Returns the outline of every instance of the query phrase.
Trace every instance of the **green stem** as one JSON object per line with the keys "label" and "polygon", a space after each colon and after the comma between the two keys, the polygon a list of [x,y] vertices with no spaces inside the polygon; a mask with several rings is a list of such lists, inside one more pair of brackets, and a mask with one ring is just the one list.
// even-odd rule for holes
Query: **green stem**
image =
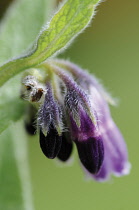
{"label": "green stem", "polygon": [[[27,138],[24,131],[23,130],[23,124],[22,122],[18,122],[11,127],[12,131],[13,140],[15,156],[16,161],[19,175],[20,179],[22,192],[24,207],[25,210],[34,210],[31,188],[31,182],[30,178],[28,161],[27,148]],[[16,132],[19,131],[21,132]]]}

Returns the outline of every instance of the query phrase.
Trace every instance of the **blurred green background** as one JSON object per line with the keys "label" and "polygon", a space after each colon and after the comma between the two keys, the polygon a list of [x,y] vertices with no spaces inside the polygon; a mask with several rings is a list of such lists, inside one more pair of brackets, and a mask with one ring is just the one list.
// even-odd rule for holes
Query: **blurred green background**
{"label": "blurred green background", "polygon": [[138,135],[139,127],[139,110],[139,78],[139,37],[139,0],[122,0],[108,0],[101,3],[97,8],[97,12],[92,23],[72,44],[60,57],[68,59],[78,64],[83,68],[87,69],[103,81],[103,83],[115,98],[116,96],[119,100],[119,106],[115,108],[111,108],[113,118],[122,132],[128,145],[129,157],[132,166],[131,175],[120,178],[112,178],[109,183],[97,183],[93,180],[89,181],[85,181],[85,177],[78,160],[76,149],[74,149],[73,162],[70,166],[59,166],[56,161],[46,159],[42,153],[38,145],[38,138],[30,138],[28,142],[29,152],[29,157],[31,172],[31,177],[33,188],[33,193],[36,210],[59,210],[63,209],[70,210],[74,210],[78,209],[83,210],[132,210],[130,209],[139,210],[139,133]]}

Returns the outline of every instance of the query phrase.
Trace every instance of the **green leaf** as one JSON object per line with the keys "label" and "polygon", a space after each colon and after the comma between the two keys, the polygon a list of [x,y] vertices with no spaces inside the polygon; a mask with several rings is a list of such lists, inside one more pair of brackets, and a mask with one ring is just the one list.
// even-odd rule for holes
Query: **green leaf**
{"label": "green leaf", "polygon": [[59,50],[63,49],[82,31],[89,23],[94,13],[94,8],[95,4],[100,0],[68,0],[60,9],[54,16],[51,20],[49,26],[44,29],[41,33],[38,38],[37,44],[33,46],[35,49],[27,55],[17,59],[11,61],[0,67],[0,85],[4,84],[8,79],[26,69],[30,68],[39,64],[44,61],[49,57],[59,52]]}
{"label": "green leaf", "polygon": [[[10,57],[15,56],[24,51],[24,49],[28,47],[36,37],[43,24],[46,22],[46,19],[54,4],[55,0],[50,1],[42,0],[17,0],[9,9],[5,17],[2,22],[1,26],[0,43],[0,62],[2,63]],[[8,81],[0,90],[0,134],[4,130],[14,121],[14,122],[20,119],[24,112],[24,102],[20,98],[20,87],[21,75],[17,76],[19,77],[15,77]]]}
{"label": "green leaf", "polygon": [[15,0],[15,2],[11,5],[2,21],[1,20],[0,31],[0,62],[1,64],[7,60],[13,58],[14,56],[18,56],[22,53],[33,43],[42,27],[46,22],[47,18],[48,18],[51,11],[54,6],[56,0]]}

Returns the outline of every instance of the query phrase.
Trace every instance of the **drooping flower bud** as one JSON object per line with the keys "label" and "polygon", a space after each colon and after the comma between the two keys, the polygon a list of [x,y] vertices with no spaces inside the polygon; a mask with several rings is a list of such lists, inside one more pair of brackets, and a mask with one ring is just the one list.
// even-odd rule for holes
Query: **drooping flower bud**
{"label": "drooping flower bud", "polygon": [[89,95],[79,86],[77,84],[72,78],[57,67],[53,67],[55,71],[63,81],[66,86],[65,103],[64,101],[66,111],[69,119],[70,125],[70,129],[73,140],[75,143],[77,147],[80,159],[85,168],[90,172],[94,174],[97,173],[100,169],[103,162],[104,156],[104,152],[103,143],[100,135],[98,126],[97,121],[97,115],[95,111],[91,105]]}
{"label": "drooping flower bud", "polygon": [[43,152],[46,156],[47,157],[52,159],[56,157],[58,154],[60,150],[62,142],[62,115],[59,104],[58,104],[54,98],[52,89],[50,84],[48,82],[47,87],[47,92],[45,96],[44,102],[39,111],[38,116],[38,124],[40,131],[40,145]]}
{"label": "drooping flower bud", "polygon": [[104,151],[103,142],[97,126],[97,125],[94,124],[88,116],[86,112],[82,109],[80,109],[80,119],[81,123],[80,127],[78,127],[72,117],[70,117],[71,126],[71,131],[73,139],[75,143],[76,144],[80,159],[83,165],[90,173],[95,174],[99,171],[102,165],[104,157]]}

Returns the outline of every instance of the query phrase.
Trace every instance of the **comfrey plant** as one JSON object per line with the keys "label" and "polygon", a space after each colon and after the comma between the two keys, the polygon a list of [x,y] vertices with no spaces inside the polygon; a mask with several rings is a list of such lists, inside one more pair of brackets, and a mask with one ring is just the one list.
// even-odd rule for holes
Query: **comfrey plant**
{"label": "comfrey plant", "polygon": [[32,107],[29,115],[30,117],[25,123],[26,130],[33,136],[36,132],[36,126],[34,122],[35,117],[37,116],[37,129],[39,133],[40,146],[45,156],[51,159],[56,157],[63,162],[67,161],[72,153],[73,143],[75,143],[77,148],[80,160],[86,172],[91,176],[98,181],[106,181],[112,173],[117,176],[121,176],[129,173],[130,165],[128,162],[128,157],[126,145],[121,134],[110,115],[110,111],[108,106],[108,102],[113,103],[113,101],[109,95],[99,83],[95,77],[89,74],[76,65],[68,61],[57,59],[52,59],[46,62],[45,62],[39,66],[28,75],[24,77],[22,81],[23,85],[22,90],[22,97],[36,106]]}
{"label": "comfrey plant", "polygon": [[[66,162],[71,155],[74,142],[77,148],[80,160],[85,171],[97,181],[106,181],[112,173],[117,176],[121,176],[129,173],[130,165],[128,161],[128,157],[126,145],[120,132],[111,117],[108,103],[113,103],[112,99],[99,83],[96,78],[85,71],[78,66],[68,61],[54,58],[58,53],[71,43],[74,38],[87,27],[91,20],[98,0],[67,0],[60,8],[48,24],[40,33],[32,49],[24,55],[11,60],[0,67],[0,85],[8,84],[9,79],[22,72],[22,85],[20,93],[21,98],[29,102],[27,105],[22,102],[22,107],[27,106],[27,110],[25,120],[25,127],[28,133],[32,135],[39,133],[40,148],[46,157],[52,159],[57,158],[61,161]],[[9,124],[9,122],[18,120],[22,115],[14,116],[10,113],[3,120],[4,125],[1,130],[3,131]],[[19,103],[14,99],[10,104],[17,108],[20,114],[24,112],[19,109]]]}

